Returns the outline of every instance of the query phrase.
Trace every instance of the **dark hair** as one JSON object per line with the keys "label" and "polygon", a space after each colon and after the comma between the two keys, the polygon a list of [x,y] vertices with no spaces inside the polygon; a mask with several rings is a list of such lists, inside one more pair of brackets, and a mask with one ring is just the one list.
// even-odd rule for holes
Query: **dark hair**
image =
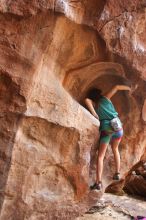
{"label": "dark hair", "polygon": [[101,99],[102,95],[102,91],[101,90],[96,88],[93,88],[89,90],[87,94],[87,98],[88,98],[94,101],[98,101],[100,97]]}

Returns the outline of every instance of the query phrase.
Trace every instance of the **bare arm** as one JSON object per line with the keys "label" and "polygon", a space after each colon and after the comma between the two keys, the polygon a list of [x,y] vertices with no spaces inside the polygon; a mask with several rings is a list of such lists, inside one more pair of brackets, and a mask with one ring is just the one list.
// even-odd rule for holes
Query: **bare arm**
{"label": "bare arm", "polygon": [[116,92],[120,90],[124,90],[131,91],[131,88],[129,86],[123,85],[118,85],[114,86],[107,94],[103,95],[109,99],[114,95],[115,95]]}
{"label": "bare arm", "polygon": [[91,113],[95,118],[99,119],[99,118],[93,106],[93,104],[92,100],[91,100],[88,98],[86,98],[85,101],[85,103]]}

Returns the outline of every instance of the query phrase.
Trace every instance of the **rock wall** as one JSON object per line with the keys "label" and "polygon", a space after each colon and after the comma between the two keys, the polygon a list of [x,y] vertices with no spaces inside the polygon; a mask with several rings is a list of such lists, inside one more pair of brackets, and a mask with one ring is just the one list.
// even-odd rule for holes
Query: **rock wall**
{"label": "rock wall", "polygon": [[[1,148],[2,161],[5,167],[0,166],[3,172],[1,178],[3,180],[1,202],[1,219],[20,219],[52,219],[57,218],[68,219],[70,215],[75,216],[82,211],[77,205],[86,195],[88,191],[90,156],[91,147],[97,142],[99,122],[92,116],[69,95],[61,84],[65,74],[65,69],[79,62],[83,59],[84,50],[87,50],[91,43],[83,42],[82,47],[78,56],[76,55],[76,51],[72,45],[78,41],[78,32],[81,32],[80,37],[80,42],[84,32],[87,36],[86,39],[93,35],[94,41],[96,42],[92,31],[71,22],[61,15],[55,15],[48,11],[46,13],[42,12],[33,17],[25,18],[16,17],[8,15],[1,15],[1,29],[4,33],[1,36],[1,103],[2,109],[1,125],[5,136],[1,138],[1,141],[8,141]],[[85,59],[92,55],[85,53]],[[6,157],[8,150],[9,151],[8,160]]]}
{"label": "rock wall", "polygon": [[[99,136],[99,123],[82,105],[88,89],[92,86],[97,86],[105,91],[118,83],[131,83],[135,89],[131,97],[126,93],[118,93],[113,100],[118,110],[124,125],[125,134],[120,148],[122,160],[122,174],[126,172],[138,161],[145,150],[145,94],[146,94],[144,61],[145,55],[145,37],[144,3],[137,1],[124,1],[121,7],[121,1],[115,6],[115,1],[52,1],[33,1],[29,2],[23,1],[6,1],[0,1],[0,107],[0,125],[1,129],[0,136],[0,185],[1,189],[0,194],[1,214],[0,219],[72,219],[91,205],[89,190],[89,185],[94,177],[94,158]],[[106,157],[104,175],[105,186],[109,184],[114,168],[113,158],[109,148]]]}

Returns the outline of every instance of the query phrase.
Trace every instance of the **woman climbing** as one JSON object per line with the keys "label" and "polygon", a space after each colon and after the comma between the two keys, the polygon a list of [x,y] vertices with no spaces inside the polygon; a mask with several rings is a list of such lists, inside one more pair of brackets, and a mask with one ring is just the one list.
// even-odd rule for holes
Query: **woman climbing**
{"label": "woman climbing", "polygon": [[131,87],[124,85],[116,85],[106,94],[102,94],[101,90],[95,88],[90,90],[85,101],[85,103],[89,110],[95,118],[99,119],[100,121],[100,141],[98,154],[97,159],[96,178],[96,182],[89,188],[92,190],[100,190],[102,185],[102,182],[103,162],[108,145],[111,140],[111,145],[114,156],[115,163],[116,167],[115,173],[113,177],[114,180],[119,180],[120,178],[120,156],[118,147],[120,142],[123,135],[123,131],[122,124],[118,116],[118,114],[113,105],[111,101],[111,99],[116,92],[120,90],[126,90],[131,91]]}

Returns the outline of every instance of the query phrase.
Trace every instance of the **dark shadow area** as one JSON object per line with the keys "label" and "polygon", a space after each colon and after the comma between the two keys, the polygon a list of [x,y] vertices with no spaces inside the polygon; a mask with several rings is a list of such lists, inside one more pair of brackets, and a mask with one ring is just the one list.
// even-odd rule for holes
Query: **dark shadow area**
{"label": "dark shadow area", "polygon": [[104,6],[106,2],[106,0],[93,0],[87,1],[88,0],[84,1],[85,8],[89,10],[86,10],[85,13],[83,20],[86,22],[84,23],[90,23],[90,21],[96,22],[100,15],[103,10]]}
{"label": "dark shadow area", "polygon": [[[95,87],[101,89],[103,93],[104,94],[111,90],[113,86],[122,84],[126,84],[128,82],[121,76],[115,75],[109,74],[111,75],[106,75],[101,76],[95,80],[89,85],[87,91],[86,89],[79,103],[84,104],[84,100],[87,95],[89,89]],[[127,91],[121,91],[123,92],[118,91],[112,98],[112,101],[118,112],[121,117],[124,114],[128,114],[130,110],[130,104],[129,100],[128,93]],[[125,107],[126,105],[126,109]]]}

